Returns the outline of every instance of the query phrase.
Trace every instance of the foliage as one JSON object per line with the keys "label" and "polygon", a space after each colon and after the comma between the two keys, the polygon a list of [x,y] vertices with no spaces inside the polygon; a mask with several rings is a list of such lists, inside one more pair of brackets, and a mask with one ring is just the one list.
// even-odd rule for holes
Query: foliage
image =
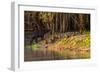
{"label": "foliage", "polygon": [[38,45],[36,44],[32,44],[31,46],[33,51],[38,50]]}
{"label": "foliage", "polygon": [[58,42],[57,44],[59,45],[60,44],[64,44],[66,48],[70,48],[68,47],[75,48],[89,48],[90,46],[90,34],[87,32],[82,35],[73,36],[69,37],[70,38],[65,37]]}
{"label": "foliage", "polygon": [[[90,49],[89,51],[90,47],[90,33],[89,32],[85,32],[81,35],[79,35],[67,37],[65,32],[64,37],[65,38],[62,38],[54,43],[50,45],[49,44],[47,49],[50,53],[50,51],[57,53],[60,57],[61,56],[65,59],[73,59],[80,58],[78,59],[82,58],[80,59],[85,58],[89,58],[90,56]],[[32,46],[32,50],[34,51],[38,50],[41,50],[41,47],[40,49],[39,44],[33,44]],[[43,42],[42,43],[43,45]]]}
{"label": "foliage", "polygon": [[47,23],[48,22],[52,22],[54,15],[51,13],[44,12],[40,12],[39,14],[39,18],[40,20],[41,18],[42,22]]}

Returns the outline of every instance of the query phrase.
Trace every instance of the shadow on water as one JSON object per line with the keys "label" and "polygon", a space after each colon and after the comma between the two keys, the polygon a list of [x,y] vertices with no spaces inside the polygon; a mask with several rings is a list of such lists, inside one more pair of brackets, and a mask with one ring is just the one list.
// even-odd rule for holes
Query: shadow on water
{"label": "shadow on water", "polygon": [[38,50],[36,51],[32,51],[25,53],[24,61],[37,61],[50,60],[63,60],[65,58],[62,56],[57,52],[53,51],[48,51]]}

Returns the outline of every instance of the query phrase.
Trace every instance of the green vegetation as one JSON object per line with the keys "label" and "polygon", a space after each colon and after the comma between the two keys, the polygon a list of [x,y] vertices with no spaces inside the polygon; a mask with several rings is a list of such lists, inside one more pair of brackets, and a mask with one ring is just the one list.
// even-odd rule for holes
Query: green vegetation
{"label": "green vegetation", "polygon": [[[68,38],[66,34],[59,40],[58,40],[54,43],[53,44],[51,43],[46,44],[44,39],[42,42],[41,40],[41,44],[37,43],[39,44],[32,44],[32,50],[35,51],[43,51],[44,53],[45,48],[49,53],[50,57],[53,53],[53,58],[55,56],[59,58],[60,57],[62,57],[64,59],[85,59],[83,58],[87,59],[85,58],[90,58],[90,33],[88,32],[83,32],[85,33],[81,34],[73,36],[73,35],[69,37]],[[46,47],[42,45],[44,44],[45,45],[48,47],[44,48]],[[47,41],[47,42],[51,39],[49,39],[45,41]],[[46,57],[46,53],[44,56]],[[51,51],[51,55],[50,53]],[[54,59],[56,59],[55,57]]]}
{"label": "green vegetation", "polygon": [[72,47],[70,48],[89,48],[90,46],[90,34],[91,33],[87,32],[81,35],[72,36],[68,38],[66,37],[57,42],[56,44],[63,44],[67,47],[66,48]]}
{"label": "green vegetation", "polygon": [[36,44],[32,44],[32,46],[31,46],[33,51],[38,50],[38,45]]}

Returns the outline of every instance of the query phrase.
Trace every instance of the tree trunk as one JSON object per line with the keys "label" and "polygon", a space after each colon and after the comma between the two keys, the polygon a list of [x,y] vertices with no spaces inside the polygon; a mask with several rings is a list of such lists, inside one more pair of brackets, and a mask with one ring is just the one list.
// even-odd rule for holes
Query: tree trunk
{"label": "tree trunk", "polygon": [[80,31],[81,33],[84,29],[84,21],[83,14],[79,14],[79,25]]}

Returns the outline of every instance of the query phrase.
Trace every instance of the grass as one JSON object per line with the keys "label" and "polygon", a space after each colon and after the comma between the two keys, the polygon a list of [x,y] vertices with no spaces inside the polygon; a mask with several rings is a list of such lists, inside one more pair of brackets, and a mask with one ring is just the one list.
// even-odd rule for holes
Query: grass
{"label": "grass", "polygon": [[[58,40],[54,43],[46,44],[47,46],[46,50],[50,52],[51,52],[50,57],[52,53],[54,54],[55,53],[57,54],[52,56],[56,56],[63,57],[63,59],[85,59],[90,58],[90,32],[83,32],[83,33],[78,35],[67,37],[67,35],[63,35],[65,36],[59,40]],[[43,50],[44,53],[44,48],[43,47],[41,48],[37,42],[37,44],[33,44],[31,45],[32,49],[32,51],[36,51]],[[42,55],[45,56],[47,55]]]}
{"label": "grass", "polygon": [[69,47],[74,48],[89,48],[90,46],[90,34],[88,33],[85,34],[85,33],[82,35],[80,35],[72,36],[68,38],[66,37],[62,39],[59,41],[58,40],[56,44],[58,45],[62,45],[61,44],[65,45],[66,48],[71,48]]}
{"label": "grass", "polygon": [[31,46],[33,51],[38,50],[38,45],[36,44],[34,44]]}

